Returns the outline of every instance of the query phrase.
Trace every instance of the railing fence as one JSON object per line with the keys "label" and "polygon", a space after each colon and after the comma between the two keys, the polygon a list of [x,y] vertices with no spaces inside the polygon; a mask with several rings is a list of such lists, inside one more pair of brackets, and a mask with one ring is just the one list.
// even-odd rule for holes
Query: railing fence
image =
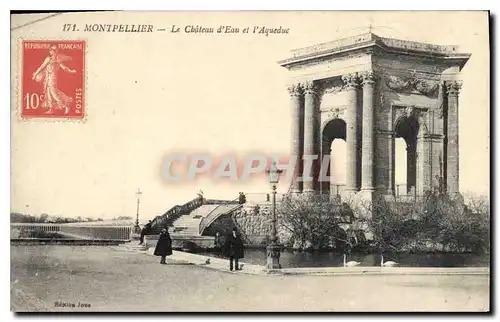
{"label": "railing fence", "polygon": [[[60,238],[72,238],[90,240],[130,240],[133,225],[119,226],[103,226],[89,225],[85,223],[60,224],[40,223],[11,223],[11,238],[34,238],[41,237],[39,232],[46,233],[56,233],[62,236]],[[26,237],[26,235],[30,236],[32,237]]]}

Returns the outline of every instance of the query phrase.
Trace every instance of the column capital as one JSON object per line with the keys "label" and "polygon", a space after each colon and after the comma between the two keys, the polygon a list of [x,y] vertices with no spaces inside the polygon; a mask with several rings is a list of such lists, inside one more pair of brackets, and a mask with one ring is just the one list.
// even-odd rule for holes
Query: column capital
{"label": "column capital", "polygon": [[347,90],[351,90],[355,89],[359,87],[359,81],[360,77],[359,77],[358,73],[349,73],[351,74],[346,74],[341,76],[342,81],[345,83],[345,89]]}
{"label": "column capital", "polygon": [[299,83],[295,83],[297,84],[291,84],[287,86],[287,91],[288,91],[290,96],[293,97],[297,97],[301,95],[302,93],[302,89]]}
{"label": "column capital", "polygon": [[316,94],[318,88],[314,82],[312,81],[307,81],[301,84],[302,89],[303,87],[304,94],[312,94],[312,95]]}
{"label": "column capital", "polygon": [[375,84],[376,80],[376,75],[373,70],[369,70],[361,73],[360,75],[362,82],[363,85],[371,85]]}
{"label": "column capital", "polygon": [[462,86],[463,82],[461,81],[450,81],[445,83],[446,89],[447,94],[453,96],[458,96]]}

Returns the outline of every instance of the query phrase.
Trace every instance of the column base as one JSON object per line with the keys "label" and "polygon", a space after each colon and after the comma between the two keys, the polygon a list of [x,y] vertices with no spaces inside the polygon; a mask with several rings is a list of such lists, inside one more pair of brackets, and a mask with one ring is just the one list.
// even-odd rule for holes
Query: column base
{"label": "column base", "polygon": [[351,200],[357,196],[359,192],[359,189],[357,188],[346,188],[342,191],[341,196],[342,200]]}
{"label": "column base", "polygon": [[340,203],[342,200],[342,198],[340,194],[330,194],[330,200],[335,203]]}
{"label": "column base", "polygon": [[282,247],[281,245],[268,245],[267,248],[267,258],[266,269],[270,270],[275,269],[281,269],[280,260],[280,254]]}
{"label": "column base", "polygon": [[375,192],[376,192],[375,188],[371,187],[367,188],[362,188],[359,194],[362,199],[372,202],[374,198]]}

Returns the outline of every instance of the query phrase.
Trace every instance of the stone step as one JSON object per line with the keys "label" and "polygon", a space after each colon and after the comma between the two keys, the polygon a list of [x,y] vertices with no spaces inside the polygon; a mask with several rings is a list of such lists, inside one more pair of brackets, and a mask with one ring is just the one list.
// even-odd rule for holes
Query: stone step
{"label": "stone step", "polygon": [[194,223],[186,222],[184,223],[174,223],[173,227],[183,227],[188,226],[192,227],[199,226],[199,223]]}
{"label": "stone step", "polygon": [[199,235],[198,231],[180,231],[176,232],[173,232],[172,235],[183,235],[187,236],[185,235],[192,236],[197,236]]}
{"label": "stone step", "polygon": [[117,246],[120,248],[130,251],[146,251],[148,248],[145,244],[139,245],[136,243],[127,243]]}
{"label": "stone step", "polygon": [[171,234],[173,236],[201,236],[197,233],[199,232],[176,232]]}
{"label": "stone step", "polygon": [[177,221],[172,224],[175,226],[184,225],[188,224],[189,225],[199,225],[200,221],[193,221],[189,220],[191,221],[183,220],[185,221]]}
{"label": "stone step", "polygon": [[190,221],[198,221],[202,218],[204,217],[200,215],[201,216],[192,216],[194,217],[189,216],[181,217],[175,221],[189,220]]}
{"label": "stone step", "polygon": [[188,218],[184,219],[178,219],[173,223],[186,222],[198,222],[202,221],[200,219],[192,218]]}
{"label": "stone step", "polygon": [[176,223],[172,226],[175,227],[181,227],[179,228],[186,227],[198,227],[201,225],[197,223],[193,224],[187,223]]}
{"label": "stone step", "polygon": [[194,230],[198,230],[199,227],[197,226],[174,226],[173,229],[176,230],[176,229],[179,230],[187,230],[185,229]]}

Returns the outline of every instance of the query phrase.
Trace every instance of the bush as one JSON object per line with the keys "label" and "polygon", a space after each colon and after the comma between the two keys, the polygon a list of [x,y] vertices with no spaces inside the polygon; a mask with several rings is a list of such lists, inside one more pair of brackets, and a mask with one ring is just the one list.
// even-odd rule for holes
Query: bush
{"label": "bush", "polygon": [[489,201],[482,199],[473,199],[468,205],[458,198],[451,198],[447,195],[436,193],[428,193],[425,197],[414,202],[409,202],[397,199],[393,202],[381,201],[371,205],[372,218],[369,222],[369,226],[374,236],[375,245],[382,251],[388,250],[403,251],[420,251],[424,250],[462,252],[489,252],[489,237],[490,232],[489,219],[490,214]]}
{"label": "bush", "polygon": [[[431,251],[489,253],[490,245],[490,209],[489,200],[485,198],[474,198],[465,204],[461,198],[452,198],[437,191],[411,201],[397,198],[393,200],[380,199],[373,203],[365,203],[359,212],[372,214],[366,219],[358,219],[363,217],[355,216],[349,203],[333,202],[328,195],[310,195],[290,196],[284,199],[277,209],[280,225],[290,232],[290,240],[286,243],[296,249],[347,248],[347,252],[355,246],[374,248],[380,251],[413,252]],[[363,233],[367,230],[372,236],[372,240],[366,240]]]}

